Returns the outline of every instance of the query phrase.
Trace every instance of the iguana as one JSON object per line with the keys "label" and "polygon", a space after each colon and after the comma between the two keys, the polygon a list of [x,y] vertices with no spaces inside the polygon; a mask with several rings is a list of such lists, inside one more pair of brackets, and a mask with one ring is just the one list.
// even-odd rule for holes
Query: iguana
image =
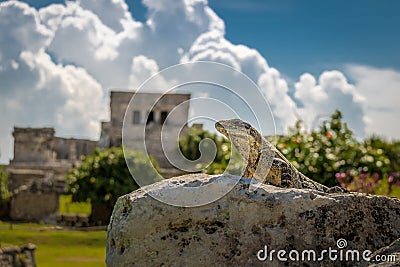
{"label": "iguana", "polygon": [[337,193],[348,192],[347,190],[337,186],[330,188],[316,182],[307,177],[296,169],[279,151],[254,128],[250,124],[238,119],[233,119],[229,120],[222,120],[215,123],[215,128],[221,133],[228,138],[244,159],[247,159],[247,165],[244,172],[243,177],[248,178],[253,178],[262,183],[271,184],[279,187],[312,189],[328,193]]}

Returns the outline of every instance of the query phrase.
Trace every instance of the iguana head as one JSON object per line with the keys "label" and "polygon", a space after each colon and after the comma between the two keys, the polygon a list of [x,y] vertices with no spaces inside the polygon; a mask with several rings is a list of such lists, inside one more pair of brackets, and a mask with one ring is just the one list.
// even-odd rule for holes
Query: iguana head
{"label": "iguana head", "polygon": [[251,178],[253,177],[261,181],[263,177],[261,178],[256,175],[256,172],[259,160],[260,160],[261,150],[263,142],[262,136],[248,123],[244,122],[239,119],[233,119],[229,120],[223,120],[219,121],[215,124],[215,128],[222,134],[228,138],[239,153],[242,157],[247,163],[247,165],[242,176],[246,178]]}
{"label": "iguana head", "polygon": [[231,135],[232,136],[234,136],[244,138],[251,142],[260,142],[261,144],[261,138],[262,138],[261,134],[248,123],[243,121],[239,119],[231,119],[229,120],[222,120],[215,123],[215,128],[222,134],[232,141]]}

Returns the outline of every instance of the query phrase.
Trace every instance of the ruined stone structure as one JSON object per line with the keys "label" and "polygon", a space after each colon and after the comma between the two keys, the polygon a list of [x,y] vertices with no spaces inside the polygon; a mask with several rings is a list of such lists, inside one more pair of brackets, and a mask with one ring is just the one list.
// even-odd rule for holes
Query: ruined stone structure
{"label": "ruined stone structure", "polygon": [[23,185],[25,185],[34,180],[48,178],[46,179],[64,180],[66,174],[70,168],[79,164],[81,156],[92,154],[98,142],[89,140],[57,137],[53,128],[21,128],[15,127],[13,132],[14,140],[14,157],[7,169],[8,173],[10,174],[8,187],[11,192]]}
{"label": "ruined stone structure", "polygon": [[[99,144],[102,147],[107,147],[120,146],[122,143],[122,130],[124,117],[126,113],[125,125],[124,126],[126,130],[124,138],[125,144],[132,149],[145,151],[149,154],[155,157],[160,167],[166,169],[174,169],[165,157],[163,151],[163,147],[161,143],[161,131],[164,126],[163,134],[172,138],[166,141],[177,142],[171,139],[185,133],[187,127],[181,128],[188,120],[190,94],[164,94],[148,93],[120,92],[112,91],[110,98],[110,103],[111,121],[107,122],[102,122],[101,129],[101,136]],[[128,105],[133,95],[135,98],[135,105]],[[173,110],[175,112],[168,118]],[[178,105],[179,109],[174,110]],[[145,134],[142,130],[145,129]]]}
{"label": "ruined stone structure", "polygon": [[57,137],[53,128],[23,128],[15,127],[13,132],[14,140],[14,158],[7,167],[7,172],[9,173],[8,184],[8,189],[13,195],[11,202],[11,211],[10,218],[16,220],[39,221],[52,214],[58,212],[58,196],[65,191],[65,176],[68,172],[70,168],[78,165],[80,161],[81,156],[92,154],[98,142],[89,140]]}
{"label": "ruined stone structure", "polygon": [[36,251],[36,246],[33,244],[28,244],[21,247],[14,246],[10,247],[2,248],[0,250],[0,266],[5,267],[37,267],[36,262],[34,254],[35,249]]}
{"label": "ruined stone structure", "polygon": [[[13,132],[14,140],[14,158],[7,167],[7,172],[9,173],[8,188],[13,195],[11,203],[11,210],[10,217],[14,220],[40,221],[50,216],[54,217],[58,209],[58,197],[65,189],[65,177],[71,167],[79,166],[81,156],[92,154],[97,145],[102,148],[108,148],[122,145],[122,129],[125,113],[127,122],[125,126],[127,130],[125,140],[130,148],[144,151],[156,158],[162,173],[163,177],[172,177],[183,173],[172,166],[164,156],[161,138],[161,128],[170,141],[176,143],[176,137],[185,133],[187,129],[185,125],[188,119],[190,94],[165,94],[125,92],[112,91],[110,95],[110,122],[101,122],[101,136],[99,142],[84,139],[66,138],[56,137],[54,128],[25,128],[15,127]],[[130,106],[127,112],[128,104],[134,94],[138,104]],[[192,127],[202,127],[200,124]],[[146,131],[143,136],[143,128]],[[180,107],[177,112],[176,106]]]}
{"label": "ruined stone structure", "polygon": [[25,185],[21,185],[18,189],[14,190],[10,205],[11,205],[10,218],[17,221],[37,221],[44,220],[50,222],[54,221],[59,208],[59,195],[65,192],[65,180],[43,179],[37,179]]}

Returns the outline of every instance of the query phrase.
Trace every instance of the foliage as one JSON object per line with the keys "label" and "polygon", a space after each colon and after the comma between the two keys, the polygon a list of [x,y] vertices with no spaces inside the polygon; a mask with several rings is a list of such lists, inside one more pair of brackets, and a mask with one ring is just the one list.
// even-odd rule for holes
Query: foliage
{"label": "foliage", "polygon": [[[187,159],[192,160],[196,160],[200,158],[201,154],[199,147],[202,140],[209,139],[216,145],[216,155],[213,162],[207,166],[205,164],[201,164],[197,166],[199,170],[203,170],[203,172],[210,174],[220,174],[224,172],[228,165],[230,158],[231,150],[231,146],[229,141],[219,136],[215,133],[211,133],[208,131],[201,129],[194,128],[190,128],[187,134],[179,140],[179,144],[181,152]],[[206,151],[209,145],[210,147],[210,142],[201,143]]]}
{"label": "foliage", "polygon": [[394,175],[390,175],[388,179],[381,179],[378,173],[370,175],[363,173],[359,175],[355,176],[351,176],[349,171],[346,173],[337,173],[336,176],[340,186],[346,188],[350,191],[357,192],[367,193],[379,195],[385,195],[395,197],[400,197],[400,181],[399,177],[395,177]]}
{"label": "foliage", "polygon": [[[122,147],[103,150],[96,149],[93,155],[84,157],[81,165],[77,168],[71,170],[68,176],[69,190],[72,196],[72,201],[83,202],[90,201],[93,203],[101,203],[113,206],[119,196],[130,192],[138,188],[138,186],[132,177],[126,163]],[[154,175],[155,172],[150,163],[157,169],[157,165],[154,159],[149,160],[141,151],[126,150],[127,160],[128,164],[139,170],[145,175],[147,174],[152,183],[158,178]]]}
{"label": "foliage", "polygon": [[[202,151],[209,151],[211,144],[215,145],[216,153],[214,160],[210,163],[201,163],[196,166],[198,170],[211,175],[218,174],[227,173],[235,175],[240,175],[243,170],[243,162],[242,158],[236,149],[231,150],[231,143],[225,138],[214,133],[211,133],[206,130],[195,128],[190,128],[187,134],[179,140],[180,149],[183,155],[189,160],[193,161],[199,159],[201,155],[200,148],[205,149]],[[209,138],[209,142],[201,142]]]}
{"label": "foliage", "polygon": [[72,195],[60,195],[59,200],[59,214],[64,214],[68,213],[81,214],[90,215],[91,211],[91,205],[90,201],[84,202],[73,202],[72,199]]}
{"label": "foliage", "polygon": [[11,194],[10,193],[8,190],[8,175],[5,170],[3,166],[0,166],[0,204],[8,202],[10,199]]}
{"label": "foliage", "polygon": [[326,121],[316,130],[309,133],[303,132],[301,122],[298,122],[295,127],[290,130],[290,135],[286,136],[280,138],[277,146],[288,159],[303,173],[307,176],[319,182],[328,186],[333,186],[338,184],[336,177],[336,173],[347,173],[351,176],[354,177],[363,173],[371,176],[375,173],[382,177],[386,175],[390,168],[390,161],[382,149],[371,145],[369,141],[360,142],[356,140],[352,131],[348,128],[347,123],[342,121],[342,115],[340,111],[335,111],[331,116],[330,120]]}

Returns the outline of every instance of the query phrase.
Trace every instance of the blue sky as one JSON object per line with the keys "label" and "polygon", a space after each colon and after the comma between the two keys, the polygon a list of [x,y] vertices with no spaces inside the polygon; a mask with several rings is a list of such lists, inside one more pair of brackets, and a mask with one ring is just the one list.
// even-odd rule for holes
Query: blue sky
{"label": "blue sky", "polygon": [[342,69],[344,64],[353,63],[369,65],[381,68],[392,68],[400,70],[400,2],[395,0],[384,1],[368,0],[358,0],[348,1],[344,0],[330,1],[307,0],[303,1],[243,1],[213,0],[209,3],[214,9],[226,22],[227,38],[236,43],[243,43],[251,47],[257,48],[267,59],[269,63],[291,78],[296,78],[306,71],[318,76],[325,69],[337,68]]}
{"label": "blue sky", "polygon": [[[359,137],[377,134],[390,139],[400,139],[400,109],[398,103],[400,96],[400,15],[400,2],[395,0],[354,0],[350,1],[290,0],[285,1],[189,0],[88,0],[71,1],[28,0],[23,1],[0,1],[0,113],[7,115],[0,117],[0,162],[6,162],[12,155],[12,129],[14,125],[35,127],[48,126],[55,127],[58,135],[97,139],[99,135],[99,120],[108,119],[109,91],[114,88],[138,88],[143,81],[164,68],[180,63],[203,60],[227,64],[249,76],[259,88],[269,103],[277,125],[277,132],[282,133],[298,119],[304,120],[308,130],[336,109],[340,109],[349,125]],[[221,98],[221,92],[202,92],[209,97]],[[159,79],[157,86],[168,86],[168,80]],[[191,114],[201,116],[200,109]]]}

